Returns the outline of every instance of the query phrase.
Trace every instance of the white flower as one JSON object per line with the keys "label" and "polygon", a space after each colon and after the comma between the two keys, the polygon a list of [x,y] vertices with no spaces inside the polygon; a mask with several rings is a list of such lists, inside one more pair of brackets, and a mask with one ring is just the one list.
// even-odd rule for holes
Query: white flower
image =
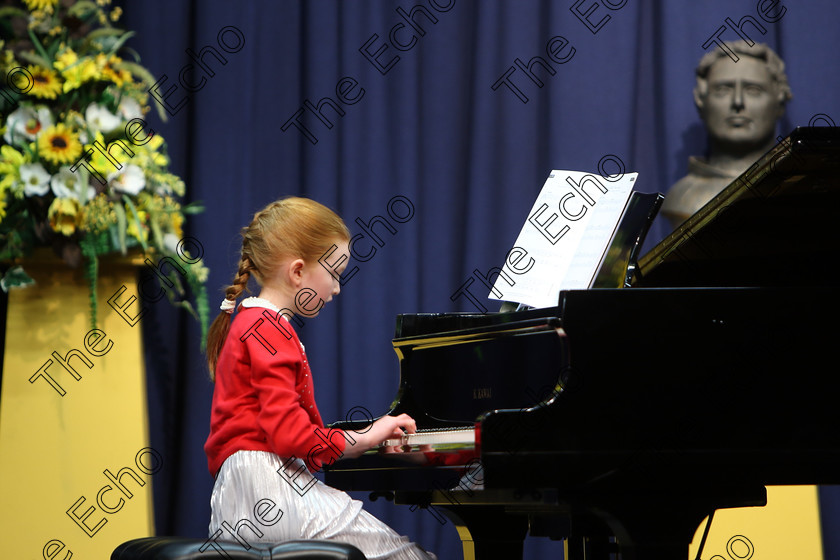
{"label": "white flower", "polygon": [[96,193],[94,188],[88,184],[81,173],[72,172],[69,166],[62,166],[57,174],[53,175],[50,182],[52,190],[56,197],[61,198],[74,198],[82,204],[94,197]]}
{"label": "white flower", "polygon": [[138,166],[131,164],[126,164],[122,170],[109,174],[107,178],[110,185],[115,191],[126,193],[135,197],[145,186],[145,177],[142,170]]}
{"label": "white flower", "polygon": [[24,194],[27,196],[43,196],[50,190],[50,175],[39,162],[33,164],[24,164],[20,166],[19,170],[22,181],[24,185]]}
{"label": "white flower", "polygon": [[123,96],[117,109],[120,116],[126,121],[130,121],[135,118],[142,118],[143,114],[139,103],[133,97]]}
{"label": "white flower", "polygon": [[22,146],[29,141],[34,141],[39,133],[53,124],[51,113],[47,107],[40,107],[36,109],[32,107],[20,107],[9,115],[6,122],[6,131],[3,137],[7,144]]}
{"label": "white flower", "polygon": [[92,102],[87,108],[85,112],[85,119],[89,127],[95,131],[99,131],[107,133],[115,129],[121,124],[121,118],[111,113],[103,106]]}
{"label": "white flower", "polygon": [[180,240],[175,234],[171,233],[167,233],[163,235],[163,245],[166,250],[173,254],[177,254],[177,248]]}

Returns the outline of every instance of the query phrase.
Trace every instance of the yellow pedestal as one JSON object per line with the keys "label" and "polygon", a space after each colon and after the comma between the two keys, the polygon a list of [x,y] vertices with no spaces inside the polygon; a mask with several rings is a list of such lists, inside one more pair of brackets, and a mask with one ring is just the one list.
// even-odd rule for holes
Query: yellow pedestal
{"label": "yellow pedestal", "polygon": [[[27,272],[38,284],[10,291],[0,409],[0,534],[4,557],[55,560],[76,559],[105,560],[118,544],[135,537],[153,536],[152,483],[154,473],[160,470],[164,457],[149,446],[147,410],[140,323],[132,326],[107,303],[122,286],[126,288],[116,303],[123,306],[137,291],[137,264],[127,259],[101,262],[98,287],[98,331],[91,331],[87,281],[79,270],[72,270],[55,258],[23,264]],[[139,301],[132,309],[139,312]]]}
{"label": "yellow pedestal", "polygon": [[[822,560],[823,555],[817,490],[817,486],[768,486],[767,491],[767,506],[758,508],[753,507],[719,510],[715,512],[710,532],[701,558],[713,560],[746,560],[750,558],[764,560]],[[705,519],[698,529],[691,544],[689,558],[694,560],[706,523]]]}

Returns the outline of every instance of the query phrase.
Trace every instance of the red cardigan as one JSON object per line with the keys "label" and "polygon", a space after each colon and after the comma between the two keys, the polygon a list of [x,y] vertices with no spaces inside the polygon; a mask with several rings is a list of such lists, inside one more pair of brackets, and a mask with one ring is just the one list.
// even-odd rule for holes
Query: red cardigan
{"label": "red cardigan", "polygon": [[346,443],[343,430],[325,430],[313,396],[313,381],[305,353],[297,335],[288,321],[266,307],[242,307],[233,321],[217,362],[209,435],[204,447],[210,472],[215,477],[227,457],[240,450],[270,451],[284,458],[296,457],[305,461],[311,472],[319,471],[323,463],[331,464],[343,454]]}

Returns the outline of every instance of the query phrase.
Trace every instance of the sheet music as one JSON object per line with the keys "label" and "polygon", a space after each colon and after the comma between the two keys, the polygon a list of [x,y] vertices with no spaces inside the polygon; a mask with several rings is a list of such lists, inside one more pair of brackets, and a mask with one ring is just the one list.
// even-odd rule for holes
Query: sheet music
{"label": "sheet music", "polygon": [[550,174],[533,206],[512,250],[508,254],[504,265],[489,295],[490,299],[516,302],[539,308],[557,305],[559,291],[567,289],[588,289],[593,281],[633,190],[638,173],[626,173],[617,178],[600,176],[596,173],[554,170]]}

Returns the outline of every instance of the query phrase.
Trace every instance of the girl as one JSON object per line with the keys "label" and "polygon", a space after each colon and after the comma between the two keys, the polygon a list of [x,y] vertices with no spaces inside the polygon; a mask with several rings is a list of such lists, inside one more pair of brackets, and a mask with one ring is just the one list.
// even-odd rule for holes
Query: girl
{"label": "girl", "polygon": [[[279,542],[294,539],[327,539],[349,543],[359,548],[370,559],[432,559],[436,558],[362,509],[360,502],[316,479],[310,474],[340,457],[356,457],[387,439],[416,431],[415,422],[407,415],[381,417],[364,432],[347,432],[325,429],[313,397],[313,382],[304,349],[288,319],[298,314],[312,317],[340,291],[339,281],[318,260],[330,251],[328,262],[337,263],[339,254],[347,257],[336,270],[340,275],[349,260],[349,232],[341,219],[327,207],[308,199],[289,197],[270,204],[255,215],[250,225],[242,230],[243,241],[238,271],[207,336],[208,367],[215,382],[209,436],[205,445],[210,472],[216,477],[211,499],[210,536],[224,540]],[[235,320],[229,319],[252,274],[261,286],[260,294],[241,301]]]}

